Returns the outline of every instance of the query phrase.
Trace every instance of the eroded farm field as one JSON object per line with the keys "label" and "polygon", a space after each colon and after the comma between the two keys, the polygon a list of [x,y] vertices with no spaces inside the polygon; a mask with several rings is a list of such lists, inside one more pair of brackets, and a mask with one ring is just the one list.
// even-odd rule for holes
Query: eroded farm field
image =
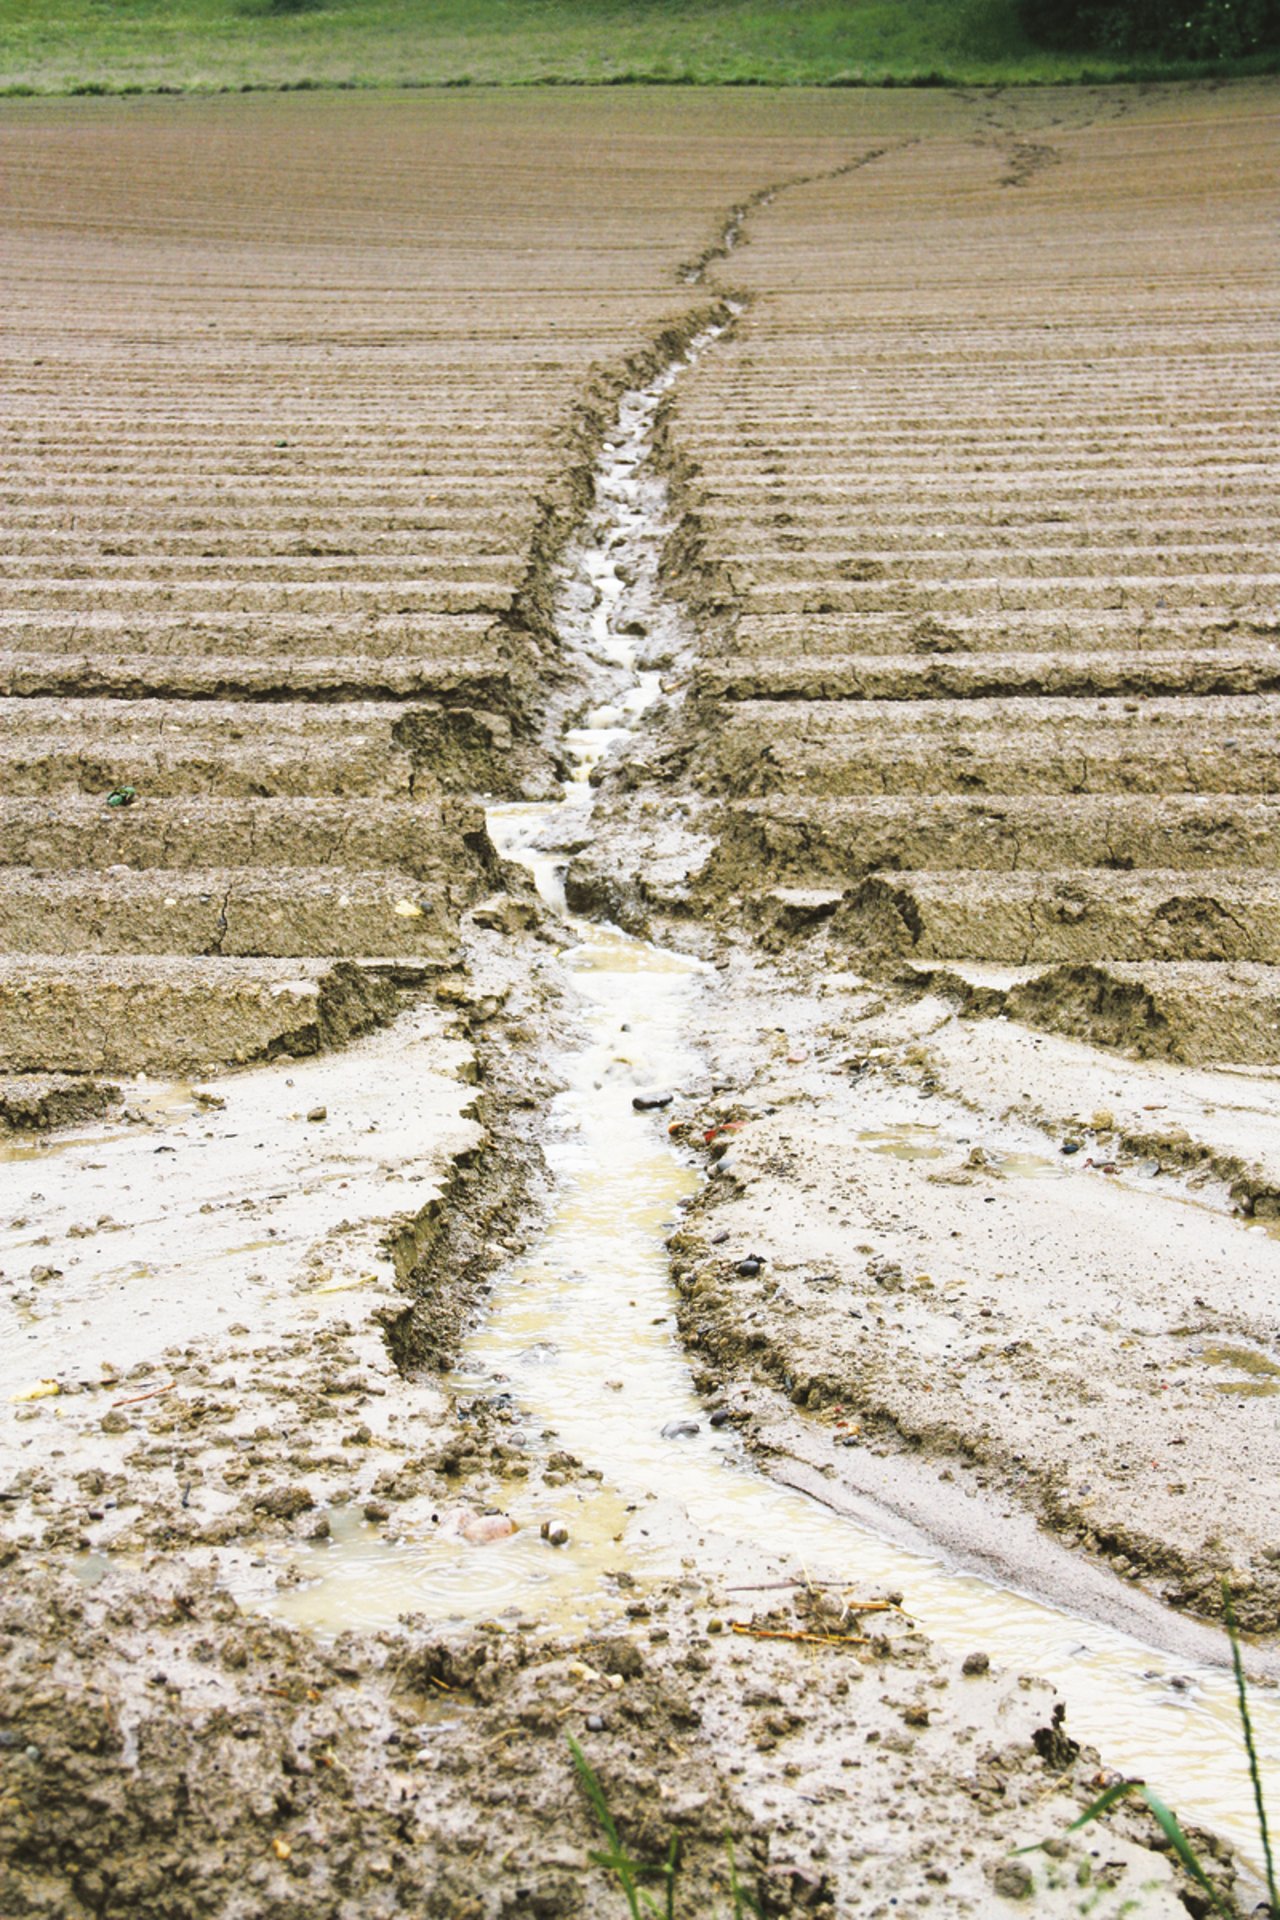
{"label": "eroded farm field", "polygon": [[690,1911],[729,1910],[725,1834],[765,1913],[1203,1912],[1136,1812],[1025,1860],[1009,1850],[1062,1829],[1112,1767],[1144,1772],[1243,1854],[1242,1912],[1255,1896],[1217,1619],[1225,1574],[1250,1634],[1265,1762],[1280,1768],[1276,1236],[1280,1207],[1280,806],[1276,751],[1274,92],[1245,86],[1065,94],[593,95],[8,103],[0,129],[8,315],[0,670],[0,1155],[4,1158],[0,1912],[90,1919],[618,1913],[564,1738],[580,1738],[639,1857],[682,1837]]}

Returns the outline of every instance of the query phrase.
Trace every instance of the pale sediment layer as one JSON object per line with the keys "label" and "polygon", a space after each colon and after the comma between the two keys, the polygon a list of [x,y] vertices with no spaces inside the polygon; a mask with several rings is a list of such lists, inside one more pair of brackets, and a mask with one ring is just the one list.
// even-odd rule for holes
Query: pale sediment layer
{"label": "pale sediment layer", "polygon": [[755,216],[732,282],[752,296],[731,337],[672,396],[661,447],[683,515],[667,575],[690,609],[677,708],[626,766],[604,771],[600,842],[574,860],[568,893],[726,963],[714,1024],[721,1102],[690,1112],[691,1140],[726,1124],[698,1227],[678,1242],[685,1336],[707,1354],[707,1379],[783,1392],[830,1471],[893,1503],[911,1478],[873,1460],[924,1461],[917,1518],[964,1550],[957,1472],[983,1476],[993,1518],[1030,1514],[1178,1606],[1214,1612],[1227,1573],[1260,1632],[1280,1623],[1270,1527],[1268,1398],[1280,1348],[1269,1288],[1280,1043],[1275,938],[1275,574],[1261,530],[1274,510],[1275,346],[1259,319],[1259,270],[1275,249],[1258,222],[1274,108],[1245,87],[1199,115],[1187,94],[1091,103],[1088,132],[1061,115],[1037,168],[1013,185],[1001,162],[1026,103],[987,102],[984,137],[922,140],[855,174],[810,182]]}
{"label": "pale sediment layer", "polygon": [[[674,1244],[685,1338],[705,1355],[710,1377],[737,1381],[761,1422],[761,1445],[789,1452],[770,1394],[781,1395],[816,1446],[798,1452],[963,1551],[1009,1569],[1020,1553],[1015,1515],[1024,1509],[1176,1607],[1214,1612],[1228,1572],[1242,1617],[1263,1634],[1280,1624],[1269,1488],[1276,1469],[1271,1401],[1280,1386],[1271,1218],[1280,1166],[1280,1119],[1268,1086],[1243,1087],[1236,1074],[1104,1062],[1090,1047],[966,1017],[933,997],[905,1005],[834,975],[819,1002],[798,992],[794,965],[781,980],[735,965],[713,1022],[716,1078],[733,1090],[676,1116],[690,1141],[710,1139],[706,1193]],[[963,1508],[977,1488],[993,1523],[985,1544]]]}
{"label": "pale sediment layer", "polygon": [[65,1073],[151,1073],[205,1071],[220,1063],[239,1064],[278,1052],[305,1055],[342,1042],[389,1017],[398,1002],[394,985],[369,969],[333,960],[179,959],[171,956],[106,958],[96,955],[9,957],[0,963],[0,1056],[7,1072],[40,1074],[45,1067]]}
{"label": "pale sediment layer", "polygon": [[[1263,1212],[1273,1164],[1267,1087],[1247,1089],[1267,1150],[1238,1165],[1240,1077],[1142,1081],[1138,1113],[1094,1114],[1082,1091],[1119,1069],[1090,1048],[847,975],[859,888],[905,889],[988,941],[1010,830],[974,818],[973,797],[1225,796],[1221,815],[1133,813],[1121,872],[1096,814],[1027,815],[1028,888],[1084,872],[1081,965],[1117,963],[1084,935],[1148,923],[1171,900],[1169,965],[1187,966],[1192,887],[1268,927],[1272,580],[1244,556],[1263,515],[1266,449],[1256,331],[1261,94],[1201,95],[442,98],[15,104],[7,125],[9,297],[18,336],[1,711],[8,955],[0,969],[0,1050],[35,1115],[57,1070],[135,1077],[117,1114],[6,1148],[23,1188],[6,1228],[9,1387],[0,1478],[8,1737],[0,1748],[0,1907],[76,1920],[232,1920],[246,1902],[321,1919],[612,1914],[562,1736],[581,1735],[634,1853],[656,1859],[680,1832],[695,1905],[726,1899],[724,1832],[768,1911],[1001,1913],[1033,1891],[1043,1912],[1185,1911],[1149,1822],[1132,1814],[1028,1863],[1009,1851],[1062,1827],[1096,1789],[1099,1756],[1074,1751],[1042,1689],[987,1648],[944,1659],[844,1566],[835,1604],[781,1543],[725,1578],[697,1563],[639,1587],[603,1540],[591,1621],[547,1633],[557,1525],[601,1498],[598,1467],[531,1433],[513,1396],[440,1385],[490,1275],[520,1250],[567,1007],[533,909],[470,812],[481,794],[546,793],[556,770],[541,723],[573,705],[552,621],[557,563],[593,506],[593,464],[618,402],[741,288],[752,304],[664,409],[659,437],[681,515],[666,573],[706,618],[691,660],[648,635],[683,709],[607,805],[587,891],[662,916],[728,963],[709,1029],[722,1095],[675,1098],[661,1118],[727,1153],[672,1249],[701,1386],[783,1469],[802,1456],[856,1487],[911,1450],[938,1463],[914,1513],[963,1558],[946,1476],[976,1460],[993,1512],[1033,1514],[1182,1606],[1211,1610],[1219,1570],[1238,1566],[1250,1625],[1275,1625],[1263,1499],[1224,1484],[1228,1456],[1272,1481],[1266,1246],[1226,1212],[1229,1179]],[[303,1603],[333,1544],[365,1553],[360,1598],[425,1567],[410,1603],[327,1644],[265,1612]],[[497,1530],[535,1576],[478,1631],[451,1619],[450,1581]],[[804,801],[924,794],[958,811],[921,820],[918,873],[887,813],[844,828]],[[1143,211],[1144,308],[1116,317],[1115,286],[1132,284],[1135,208]],[[1179,1120],[1135,1168],[1144,1110],[1173,1105]],[[728,950],[754,924],[779,946],[775,972]],[[778,834],[753,843],[744,804],[778,795]],[[751,207],[743,249],[726,254],[724,209]],[[1170,155],[1188,150],[1196,189],[1169,192]],[[1017,1187],[1019,1157],[1072,1172]],[[929,1151],[900,1161],[904,1104]],[[708,282],[695,309],[677,274],[693,259]],[[752,905],[790,890],[780,923]]]}

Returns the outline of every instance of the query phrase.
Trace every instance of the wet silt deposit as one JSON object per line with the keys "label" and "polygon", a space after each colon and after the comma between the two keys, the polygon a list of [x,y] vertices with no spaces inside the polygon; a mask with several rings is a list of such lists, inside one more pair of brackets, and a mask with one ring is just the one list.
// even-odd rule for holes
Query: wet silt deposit
{"label": "wet silt deposit", "polygon": [[565,1736],[580,1740],[634,1856],[656,1862],[679,1836],[688,1911],[730,1910],[728,1835],[743,1883],[766,1914],[1203,1913],[1155,1823],[1135,1807],[1062,1838],[1102,1784],[1141,1773],[1178,1808],[1227,1900],[1252,1910],[1260,1862],[1220,1620],[1225,1577],[1245,1634],[1263,1773],[1280,1776],[1275,1284],[1280,1196],[1274,517],[1274,90],[1244,84],[1015,94],[630,92],[9,102],[2,127],[11,394],[5,425],[0,1032],[4,1373],[0,1484],[0,1912],[84,1920],[619,1913]]}

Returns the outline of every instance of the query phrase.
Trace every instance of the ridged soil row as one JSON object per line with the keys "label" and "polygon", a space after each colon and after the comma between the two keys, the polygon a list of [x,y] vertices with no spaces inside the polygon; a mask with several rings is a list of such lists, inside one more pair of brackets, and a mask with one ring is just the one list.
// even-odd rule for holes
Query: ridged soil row
{"label": "ridged soil row", "polygon": [[[821,923],[857,965],[1052,966],[1137,967],[1156,1014],[1122,1037],[1174,1057],[1274,1060],[1280,1045],[1280,887],[1276,877],[1277,576],[1268,548],[1279,424],[1273,336],[1260,323],[1269,237],[1260,212],[1270,130],[1243,92],[1229,130],[1163,109],[1143,122],[1054,135],[1053,162],[1011,183],[987,142],[940,140],[888,151],[873,168],[806,184],[757,217],[733,275],[751,297],[733,338],[673,396],[666,426],[685,517],[680,555],[701,633],[683,736],[663,764],[691,789],[714,847],[698,881],[703,909],[738,914],[776,943]],[[1022,997],[1022,1013],[1078,1031],[1088,1025],[1081,975]],[[1168,965],[1196,967],[1201,1013],[1192,1023]],[[1237,964],[1248,963],[1257,1016],[1241,1027]],[[1115,1041],[1114,1001],[1096,1031]],[[1224,1014],[1217,1041],[1205,1002]]]}
{"label": "ridged soil row", "polygon": [[674,1117],[712,1177],[672,1242],[684,1341],[703,1357],[706,1389],[740,1391],[764,1456],[885,1504],[973,1558],[979,1536],[956,1466],[989,1495],[993,1557],[1033,1584],[1035,1552],[1012,1537],[1030,1516],[1173,1607],[1216,1614],[1225,1574],[1251,1627],[1274,1634],[1280,1610],[1267,1488],[1274,1482],[1277,1330],[1268,1226],[1280,1177],[1273,1074],[1280,1057],[1280,782],[1277,778],[1277,574],[1267,540],[1275,509],[1276,353],[1264,301],[1276,243],[1266,221],[1276,109],[1263,89],[1137,97],[1086,132],[1054,127],[1052,161],[1021,172],[985,141],[943,137],[894,151],[852,178],[813,182],[753,216],[732,280],[747,298],[735,328],[670,397],[660,444],[680,518],[667,575],[691,613],[682,703],[604,783],[611,838],[576,861],[570,892],[705,951],[724,969],[704,1017],[717,1094]]}
{"label": "ridged soil row", "polygon": [[[499,882],[478,798],[547,790],[555,771],[544,740],[548,703],[563,686],[550,604],[557,560],[590,505],[592,467],[619,395],[675,353],[714,304],[672,292],[672,265],[741,187],[743,149],[721,139],[695,185],[674,155],[619,157],[613,130],[546,138],[501,107],[462,166],[441,117],[395,106],[400,155],[370,196],[352,186],[372,165],[358,108],[243,103],[205,117],[189,150],[161,115],[97,116],[99,149],[37,116],[10,129],[12,303],[16,347],[0,498],[0,1072],[193,1071],[252,1058],[387,1017],[404,982],[428,980],[458,963],[464,919]],[[288,125],[313,120],[356,170],[313,176],[288,143]],[[241,132],[212,193],[199,154],[230,118]],[[513,141],[532,161],[520,194],[506,186]],[[777,161],[767,140],[746,173]]]}

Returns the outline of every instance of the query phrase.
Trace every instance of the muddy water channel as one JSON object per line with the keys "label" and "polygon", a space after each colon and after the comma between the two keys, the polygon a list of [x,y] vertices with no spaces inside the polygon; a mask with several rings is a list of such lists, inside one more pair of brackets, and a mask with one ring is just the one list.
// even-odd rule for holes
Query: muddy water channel
{"label": "muddy water channel", "polygon": [[[764,1477],[729,1426],[712,1423],[679,1345],[664,1240],[702,1177],[669,1142],[660,1098],[711,1090],[698,1047],[700,997],[716,989],[717,974],[701,962],[568,914],[563,894],[568,851],[589,839],[593,767],[625,744],[643,714],[663,697],[657,653],[671,666],[674,610],[662,607],[658,565],[668,527],[664,483],[646,462],[657,409],[674,378],[716,339],[712,329],[648,386],[625,397],[598,467],[596,508],[585,540],[570,557],[561,603],[561,638],[590,692],[562,738],[570,775],[558,802],[492,807],[489,831],[502,854],[526,866],[565,931],[559,962],[578,1025],[564,1036],[563,1088],[550,1106],[546,1148],[558,1195],[542,1238],[502,1279],[449,1384],[460,1401],[496,1399],[513,1413],[516,1443],[546,1458],[563,1449],[587,1469],[531,1491],[514,1534],[477,1549],[435,1532],[391,1545],[354,1520],[304,1567],[309,1582],[276,1603],[287,1616],[324,1627],[376,1625],[422,1609],[462,1625],[489,1618],[585,1624],[616,1616],[622,1604],[610,1572],[643,1582],[693,1569],[741,1592],[745,1617],[765,1583],[799,1575],[860,1590],[900,1590],[908,1613],[940,1647],[961,1654],[983,1647],[999,1665],[1047,1677],[1064,1695],[1073,1734],[1100,1747],[1108,1766],[1148,1776],[1185,1816],[1217,1829],[1256,1864],[1257,1847],[1230,1676],[1220,1664],[1190,1661],[913,1551]],[[1253,1700],[1263,1765],[1280,1792],[1280,1709],[1266,1690]],[[886,1151],[928,1151],[927,1140],[868,1133]],[[1183,1622],[1171,1622],[1169,1644],[1187,1648]],[[552,1550],[542,1527],[568,1537]]]}

